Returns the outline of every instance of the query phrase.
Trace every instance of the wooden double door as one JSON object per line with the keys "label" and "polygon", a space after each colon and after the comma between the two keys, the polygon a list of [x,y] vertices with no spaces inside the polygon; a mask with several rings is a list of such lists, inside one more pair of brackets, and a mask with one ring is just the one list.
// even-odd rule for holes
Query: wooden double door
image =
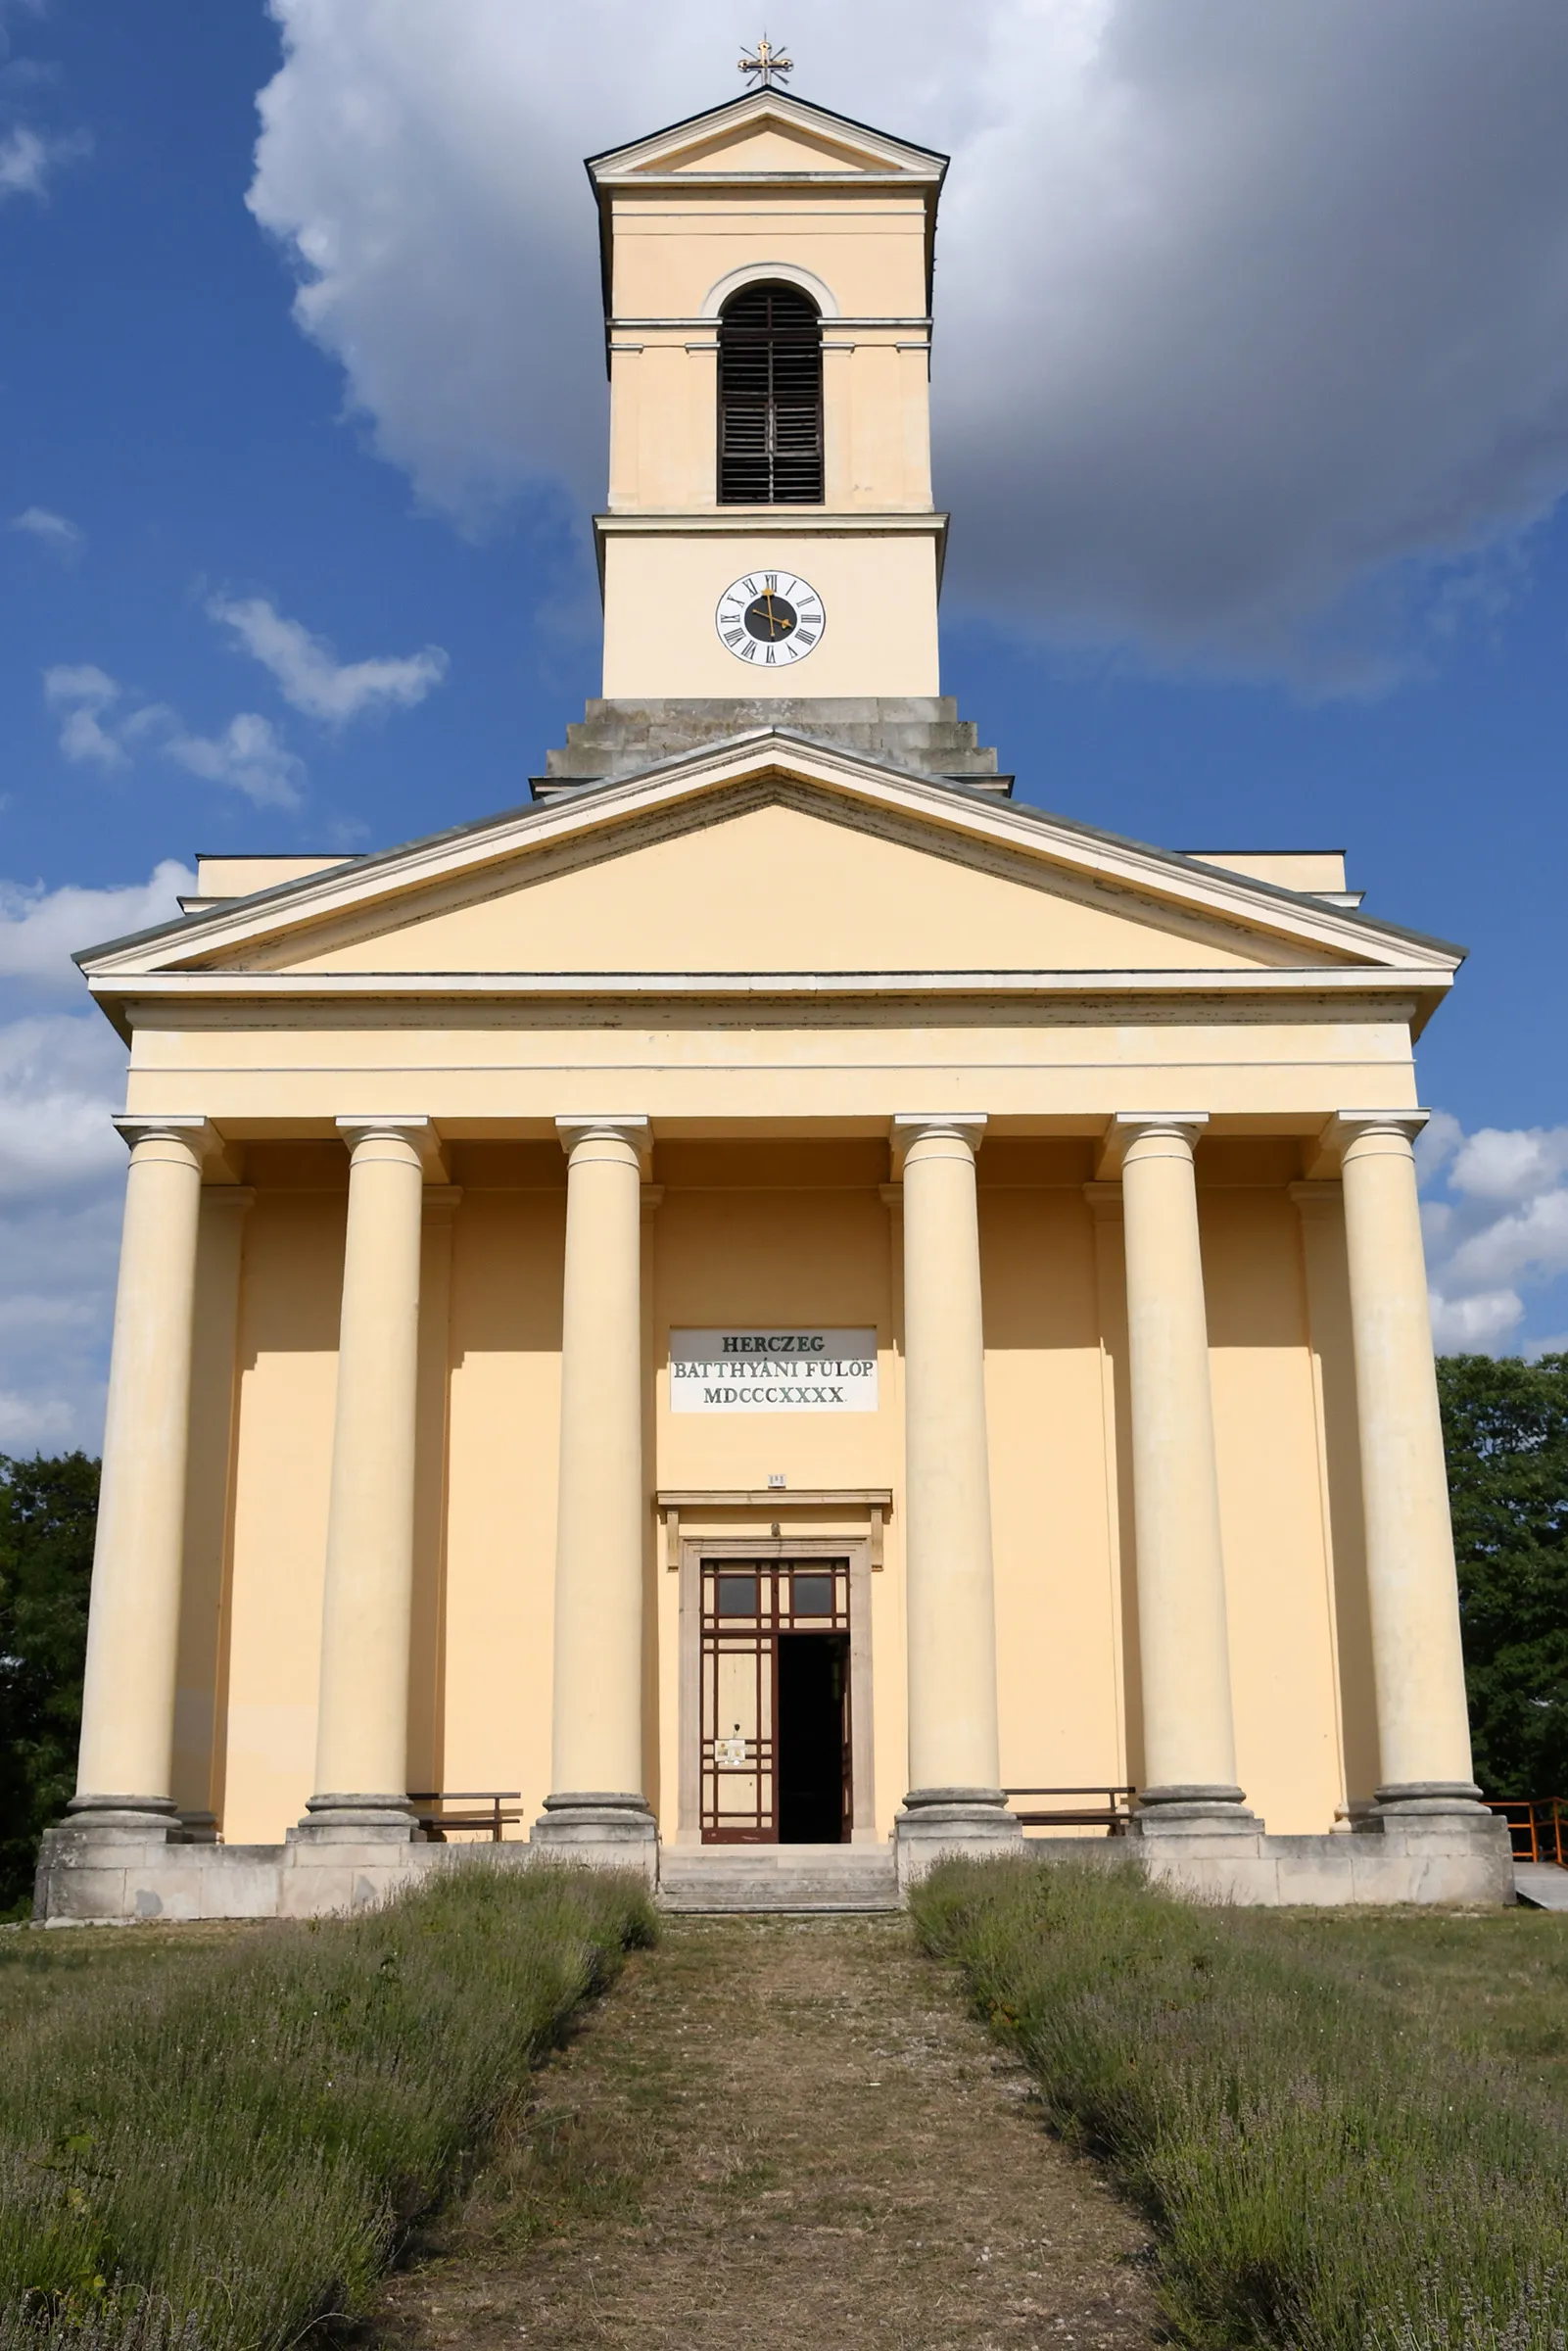
{"label": "wooden double door", "polygon": [[853,1818],[849,1559],[722,1558],[701,1559],[700,1830],[706,1844],[825,1844],[850,1841]]}

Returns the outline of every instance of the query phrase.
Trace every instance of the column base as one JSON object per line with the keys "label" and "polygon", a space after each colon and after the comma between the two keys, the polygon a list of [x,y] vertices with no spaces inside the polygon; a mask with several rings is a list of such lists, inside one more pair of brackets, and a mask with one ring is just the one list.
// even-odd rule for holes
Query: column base
{"label": "column base", "polygon": [[920,1880],[942,1860],[950,1857],[990,1858],[1022,1850],[1022,1830],[1000,1789],[950,1787],[909,1791],[894,1821],[894,1853],[900,1889]]}
{"label": "column base", "polygon": [[658,1869],[658,1831],[651,1808],[641,1793],[589,1791],[553,1794],[546,1798],[544,1814],[532,1825],[530,1844],[540,1848],[542,1857],[638,1869],[656,1882]]}
{"label": "column base", "polygon": [[170,1798],[113,1794],[77,1794],[69,1801],[64,1819],[48,1834],[57,1839],[86,1838],[94,1841],[151,1843],[183,1841],[183,1825],[177,1808]]}
{"label": "column base", "polygon": [[1263,1825],[1246,1805],[1244,1790],[1227,1784],[1170,1784],[1140,1791],[1129,1830],[1134,1837],[1227,1834],[1259,1836]]}
{"label": "column base", "polygon": [[1424,1818],[1443,1819],[1453,1817],[1494,1817],[1482,1801],[1480,1788],[1471,1782],[1434,1782],[1396,1783],[1377,1789],[1375,1801],[1365,1817],[1373,1823],[1390,1817],[1407,1821]]}
{"label": "column base", "polygon": [[420,1827],[404,1796],[389,1794],[332,1794],[313,1795],[308,1801],[307,1815],[287,1833],[287,1842],[360,1844],[378,1843],[408,1844],[420,1839]]}

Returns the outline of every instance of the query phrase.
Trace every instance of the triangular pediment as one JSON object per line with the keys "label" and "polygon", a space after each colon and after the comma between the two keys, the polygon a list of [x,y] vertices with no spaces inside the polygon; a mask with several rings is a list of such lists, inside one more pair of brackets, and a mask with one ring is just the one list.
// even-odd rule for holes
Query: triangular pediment
{"label": "triangular pediment", "polygon": [[874,760],[768,731],[667,762],[642,774],[238,900],[81,958],[97,992],[112,1001],[157,983],[200,991],[301,990],[548,988],[590,993],[772,987],[915,991],[972,985],[1049,993],[1055,985],[1230,987],[1313,985],[1377,975],[1417,986],[1445,986],[1458,953],[1251,880],[904,773]]}
{"label": "triangular pediment", "polygon": [[825,173],[907,177],[925,182],[939,183],[947,159],[774,89],[755,92],[589,160],[590,173],[600,188],[674,175],[821,175]]}
{"label": "triangular pediment", "polygon": [[858,173],[886,168],[866,150],[806,131],[799,126],[764,120],[754,124],[738,126],[679,151],[675,156],[640,167],[642,171],[655,170],[685,173],[821,173],[825,171]]}
{"label": "triangular pediment", "polygon": [[624,826],[506,859],[498,871],[431,887],[399,909],[392,927],[376,905],[325,917],[239,950],[240,968],[322,973],[506,973],[872,972],[1014,970],[1225,970],[1290,968],[1320,959],[1305,946],[1191,907],[1127,894],[882,810],[875,819],[804,781],[778,775],[734,788],[716,803],[676,805]]}

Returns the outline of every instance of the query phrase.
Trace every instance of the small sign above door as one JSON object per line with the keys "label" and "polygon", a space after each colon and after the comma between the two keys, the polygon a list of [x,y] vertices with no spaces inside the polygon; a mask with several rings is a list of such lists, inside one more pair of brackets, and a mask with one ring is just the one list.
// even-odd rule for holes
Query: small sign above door
{"label": "small sign above door", "polygon": [[878,1360],[875,1328],[762,1330],[733,1326],[728,1329],[673,1329],[670,1334],[670,1394],[672,1411],[679,1413],[866,1413],[878,1410]]}

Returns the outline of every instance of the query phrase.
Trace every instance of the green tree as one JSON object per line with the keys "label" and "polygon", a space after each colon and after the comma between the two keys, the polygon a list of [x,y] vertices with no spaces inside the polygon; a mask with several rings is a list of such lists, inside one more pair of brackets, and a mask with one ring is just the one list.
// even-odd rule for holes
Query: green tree
{"label": "green tree", "polygon": [[1568,1793],[1568,1355],[1548,1355],[1536,1364],[1465,1354],[1439,1359],[1438,1369],[1459,1578],[1464,1647],[1477,1776],[1488,1796],[1522,1798]]}
{"label": "green tree", "polygon": [[99,1484],[99,1463],[78,1452],[53,1459],[16,1460],[0,1457],[0,1917],[25,1914],[39,1839],[45,1827],[60,1814],[72,1791],[80,1710],[88,1595]]}

